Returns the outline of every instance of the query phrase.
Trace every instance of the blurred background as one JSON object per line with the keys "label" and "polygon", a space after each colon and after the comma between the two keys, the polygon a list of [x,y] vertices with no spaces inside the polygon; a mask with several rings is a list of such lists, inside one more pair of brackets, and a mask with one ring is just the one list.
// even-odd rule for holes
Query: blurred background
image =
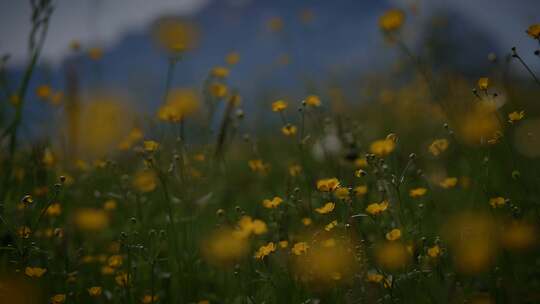
{"label": "blurred background", "polygon": [[[407,12],[406,26],[401,33],[404,42],[416,53],[437,69],[453,72],[476,79],[489,71],[488,53],[503,59],[513,46],[528,50],[539,47],[524,33],[528,25],[538,21],[540,2],[536,0],[452,0],[400,0],[378,1],[344,0],[337,1],[315,0],[124,0],[107,1],[92,0],[58,0],[56,4],[41,59],[30,85],[31,93],[40,85],[46,84],[58,90],[65,90],[70,73],[77,76],[78,93],[83,97],[97,91],[113,91],[127,99],[130,109],[147,116],[154,116],[157,107],[161,104],[168,64],[168,55],[155,44],[154,25],[164,18],[180,18],[194,28],[193,47],[184,54],[177,65],[172,86],[200,89],[212,67],[225,65],[227,56],[234,53],[239,60],[232,70],[228,82],[231,89],[237,89],[243,97],[243,109],[252,113],[245,119],[252,124],[261,126],[268,103],[280,97],[298,101],[307,94],[327,96],[336,88],[348,103],[354,104],[371,101],[365,93],[366,86],[386,72],[398,69],[400,52],[391,47],[379,30],[377,20],[381,13],[394,6]],[[4,0],[0,2],[0,55],[10,55],[6,65],[8,86],[16,87],[29,60],[27,49],[31,7],[28,1]],[[26,127],[21,131],[32,138],[42,136],[59,127],[53,123],[60,110],[38,100],[35,94],[29,94],[25,107]],[[540,63],[530,50],[521,56],[535,69],[540,68]],[[522,67],[514,64],[508,71],[514,78],[527,77]],[[382,79],[392,85],[400,78]]]}

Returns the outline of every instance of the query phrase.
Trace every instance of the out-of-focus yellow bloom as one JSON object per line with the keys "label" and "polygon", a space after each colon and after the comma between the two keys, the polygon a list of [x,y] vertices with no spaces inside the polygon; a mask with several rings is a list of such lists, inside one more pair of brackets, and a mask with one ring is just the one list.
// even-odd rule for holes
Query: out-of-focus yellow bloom
{"label": "out-of-focus yellow bloom", "polygon": [[436,258],[440,256],[441,252],[441,250],[439,246],[437,245],[432,246],[434,247],[429,247],[427,250],[427,255],[432,258]]}
{"label": "out-of-focus yellow bloom", "polygon": [[199,32],[196,26],[193,24],[181,19],[172,17],[166,17],[168,18],[163,18],[157,21],[153,29],[153,35],[159,45],[166,50],[173,53],[180,53],[194,48],[198,45]]}
{"label": "out-of-focus yellow bloom", "polygon": [[423,196],[427,193],[427,189],[422,187],[418,187],[420,188],[415,188],[410,190],[409,192],[409,196],[413,198],[417,198]]}
{"label": "out-of-focus yellow bloom", "polygon": [[272,32],[278,32],[282,30],[284,25],[283,20],[279,17],[274,17],[270,19],[269,19],[267,23],[267,28]]}
{"label": "out-of-focus yellow bloom", "polygon": [[48,216],[55,217],[60,215],[62,210],[61,205],[58,203],[53,203],[47,208],[46,213]]}
{"label": "out-of-focus yellow bloom", "polygon": [[109,257],[107,261],[107,264],[109,267],[116,268],[120,267],[123,263],[123,257],[120,255],[113,255]]}
{"label": "out-of-focus yellow bloom", "polygon": [[50,298],[51,303],[54,304],[60,304],[64,303],[66,299],[66,295],[64,294],[56,294]]}
{"label": "out-of-focus yellow bloom", "polygon": [[249,168],[254,172],[266,173],[269,169],[269,165],[265,163],[260,159],[256,159],[252,160],[249,160],[248,163]]}
{"label": "out-of-focus yellow bloom", "polygon": [[201,300],[196,303],[198,304],[210,304],[210,301],[206,300]]}
{"label": "out-of-focus yellow bloom", "polygon": [[325,286],[320,284],[329,284],[328,287],[334,286],[335,281],[347,280],[351,279],[357,269],[357,265],[351,248],[344,242],[336,242],[331,246],[325,246],[321,244],[314,244],[305,252],[301,250],[300,255],[294,259],[294,263],[296,275],[300,277],[305,282],[310,282],[315,284],[320,288]]}
{"label": "out-of-focus yellow bloom", "polygon": [[279,247],[283,249],[287,248],[288,246],[288,241],[286,240],[281,240],[283,241],[279,241]]}
{"label": "out-of-focus yellow bloom", "polygon": [[364,157],[360,158],[357,158],[354,163],[357,168],[366,168],[368,166],[367,159]]}
{"label": "out-of-focus yellow bloom", "polygon": [[134,188],[142,192],[150,192],[155,190],[157,186],[157,177],[155,172],[151,170],[142,170],[138,172],[137,172],[133,179],[132,183]]}
{"label": "out-of-focus yellow bloom", "polygon": [[299,176],[302,171],[302,167],[300,165],[294,164],[292,165],[290,165],[288,169],[290,175],[294,177]]}
{"label": "out-of-focus yellow bloom", "polygon": [[315,15],[312,9],[303,9],[300,13],[299,17],[302,22],[302,23],[307,24],[313,22],[314,18],[315,20]]}
{"label": "out-of-focus yellow bloom", "polygon": [[209,85],[209,91],[212,96],[216,98],[221,99],[227,96],[228,92],[228,88],[225,84],[217,82],[214,82]]}
{"label": "out-of-focus yellow bloom", "polygon": [[397,229],[395,228],[388,232],[387,232],[385,236],[387,240],[391,241],[395,241],[400,239],[402,234],[400,229]]}
{"label": "out-of-focus yellow bloom", "polygon": [[509,121],[510,123],[514,123],[515,122],[523,119],[525,115],[525,112],[523,111],[515,111],[508,114]]}
{"label": "out-of-focus yellow bloom", "polygon": [[402,10],[398,9],[389,9],[391,10],[387,10],[384,14],[380,16],[379,21],[379,26],[382,30],[386,32],[390,32],[395,31],[401,28],[405,21],[405,14]]}
{"label": "out-of-focus yellow bloom", "polygon": [[45,100],[50,98],[53,92],[52,88],[48,85],[41,85],[37,87],[36,91],[36,95],[41,99]]}
{"label": "out-of-focus yellow bloom", "polygon": [[56,159],[50,148],[46,148],[43,153],[42,161],[45,166],[47,167],[51,167],[55,164],[56,160]]}
{"label": "out-of-focus yellow bloom", "polygon": [[334,229],[338,224],[337,220],[333,220],[333,221],[327,224],[324,228],[325,231],[330,231]]}
{"label": "out-of-focus yellow bloom", "polygon": [[306,226],[308,226],[312,224],[312,219],[310,218],[305,217],[307,218],[302,218],[302,220],[301,220],[303,225]]}
{"label": "out-of-focus yellow bloom", "polygon": [[57,91],[53,93],[50,98],[50,103],[55,106],[57,106],[61,104],[64,96],[64,93],[61,91]]}
{"label": "out-of-focus yellow bloom", "polygon": [[47,269],[46,268],[36,267],[26,267],[25,269],[25,273],[28,277],[37,278],[38,278],[44,275],[47,271]]}
{"label": "out-of-focus yellow bloom", "polygon": [[401,269],[406,266],[409,262],[410,256],[404,244],[400,242],[385,242],[375,247],[375,259],[378,265],[388,270],[393,271]]}
{"label": "out-of-focus yellow bloom", "polygon": [[237,64],[240,60],[240,54],[237,52],[231,52],[226,55],[225,60],[228,65],[233,65]]}
{"label": "out-of-focus yellow bloom", "polygon": [[26,226],[22,226],[17,229],[17,234],[20,238],[27,239],[32,235],[32,231],[30,227]]}
{"label": "out-of-focus yellow bloom", "polygon": [[370,148],[370,152],[380,157],[383,157],[389,155],[395,148],[395,141],[392,140],[387,138],[388,139],[377,140],[371,143]]}
{"label": "out-of-focus yellow bloom", "polygon": [[14,94],[9,97],[9,99],[10,103],[14,106],[18,106],[19,105],[21,100],[20,101],[20,96],[16,94]]}
{"label": "out-of-focus yellow bloom", "polygon": [[277,196],[270,200],[268,199],[263,200],[262,205],[266,208],[272,209],[273,208],[277,208],[283,201],[283,199]]}
{"label": "out-of-focus yellow bloom", "polygon": [[320,96],[314,95],[310,95],[306,97],[304,101],[307,106],[314,107],[318,107],[321,105],[321,101],[319,97]]}
{"label": "out-of-focus yellow bloom", "polygon": [[383,275],[376,273],[368,273],[366,277],[366,281],[374,283],[379,283],[383,281],[384,277]]}
{"label": "out-of-focus yellow bloom", "polygon": [[368,205],[366,209],[366,212],[371,215],[376,215],[380,214],[386,210],[387,210],[389,203],[387,200],[385,200],[380,203],[373,203]]}
{"label": "out-of-focus yellow bloom", "polygon": [[358,197],[364,196],[367,193],[368,189],[367,185],[358,185],[353,189],[353,193]]}
{"label": "out-of-focus yellow bloom", "polygon": [[297,132],[297,127],[295,125],[289,124],[285,124],[287,125],[283,126],[281,130],[284,135],[287,136],[292,136],[296,134]]}
{"label": "out-of-focus yellow bloom", "polygon": [[268,229],[266,223],[261,220],[257,219],[253,220],[250,216],[242,216],[238,223],[238,229],[235,230],[235,235],[239,237],[246,238],[252,234],[259,235],[266,233]]}
{"label": "out-of-focus yellow bloom", "polygon": [[455,187],[457,185],[458,179],[455,177],[448,177],[444,179],[439,183],[439,186],[442,186],[440,187],[447,189]]}
{"label": "out-of-focus yellow bloom", "polygon": [[201,244],[201,251],[204,258],[210,263],[219,266],[228,266],[237,261],[246,255],[249,249],[249,245],[247,238],[241,237],[233,230],[226,228],[222,228],[212,232]]}
{"label": "out-of-focus yellow bloom", "polygon": [[142,131],[138,128],[133,128],[127,136],[122,139],[118,145],[118,149],[122,150],[126,150],[130,149],[133,145],[143,138],[144,135]]}
{"label": "out-of-focus yellow bloom", "polygon": [[283,100],[278,100],[274,102],[273,102],[271,107],[273,112],[281,112],[285,110],[287,108],[288,104]]}
{"label": "out-of-focus yellow bloom", "polygon": [[529,26],[526,32],[529,36],[535,39],[540,39],[540,24],[533,24]]}
{"label": "out-of-focus yellow bloom", "polygon": [[533,247],[533,246],[537,245],[538,233],[536,226],[523,220],[513,220],[503,226],[500,235],[500,242],[503,248],[514,251],[523,251]]}
{"label": "out-of-focus yellow bloom", "polygon": [[466,213],[457,215],[452,218],[444,225],[443,232],[443,237],[446,238],[450,247],[450,252],[455,264],[456,270],[462,273],[471,274],[482,272],[488,269],[496,255],[497,243],[495,225],[491,217],[487,215],[481,214]]}
{"label": "out-of-focus yellow bloom", "polygon": [[438,156],[445,151],[446,151],[449,145],[449,143],[447,139],[435,139],[430,145],[428,149],[429,152],[434,156]]}
{"label": "out-of-focus yellow bloom", "polygon": [[116,209],[117,205],[117,204],[116,200],[112,199],[106,200],[103,206],[103,209],[107,211],[112,211]]}
{"label": "out-of-focus yellow bloom", "polygon": [[348,188],[346,187],[338,187],[334,192],[334,196],[339,199],[344,200],[348,200],[350,195],[350,192]]}
{"label": "out-of-focus yellow bloom", "polygon": [[297,242],[299,243],[295,243],[292,248],[291,251],[293,254],[298,256],[302,255],[306,253],[310,247],[306,242]]}
{"label": "out-of-focus yellow bloom", "polygon": [[143,147],[146,152],[153,152],[157,151],[159,147],[159,143],[155,141],[151,140],[149,140],[143,142]]}
{"label": "out-of-focus yellow bloom", "polygon": [[273,242],[269,242],[269,243],[260,247],[255,254],[254,258],[255,257],[257,259],[264,259],[264,257],[268,256],[268,255],[276,250],[276,247],[274,243]]}
{"label": "out-of-focus yellow bloom", "polygon": [[212,76],[218,78],[224,78],[228,77],[230,72],[228,68],[219,66],[217,66],[212,69],[210,73],[211,75]]}
{"label": "out-of-focus yellow bloom", "polygon": [[480,90],[487,90],[489,86],[489,78],[485,77],[480,77],[477,84]]}
{"label": "out-of-focus yellow bloom", "polygon": [[122,287],[126,287],[128,286],[130,282],[130,278],[128,274],[129,273],[119,272],[115,277],[115,281],[118,286]]}
{"label": "out-of-focus yellow bloom", "polygon": [[158,111],[157,116],[160,120],[174,123],[179,122],[186,117],[196,112],[199,108],[199,98],[197,94],[194,90],[190,89],[182,88],[178,88],[170,91],[167,98],[165,105],[161,106]]}
{"label": "out-of-focus yellow bloom", "polygon": [[96,61],[100,60],[103,56],[103,51],[101,48],[97,47],[93,47],[88,50],[88,54],[89,58],[95,61]]}
{"label": "out-of-focus yellow bloom", "polygon": [[319,208],[316,208],[315,211],[320,214],[327,214],[333,211],[335,207],[335,203],[331,202],[327,202],[326,204]]}
{"label": "out-of-focus yellow bloom", "polygon": [[490,204],[492,208],[496,208],[504,206],[506,203],[506,199],[502,197],[494,197],[489,199],[489,204]]}
{"label": "out-of-focus yellow bloom", "polygon": [[497,135],[495,134],[501,131],[499,121],[497,117],[496,108],[493,102],[485,101],[477,102],[473,109],[463,114],[460,118],[459,131],[459,135],[469,144],[477,145],[490,139]]}
{"label": "out-of-focus yellow bloom", "polygon": [[85,209],[80,209],[75,212],[74,219],[75,224],[80,230],[93,232],[97,231],[101,231],[107,227],[109,223],[109,219],[107,213],[100,209],[83,208]]}
{"label": "out-of-focus yellow bloom", "polygon": [[88,290],[87,290],[90,296],[95,297],[97,297],[101,295],[102,293],[102,287],[98,286],[95,286],[88,288]]}
{"label": "out-of-focus yellow bloom", "polygon": [[339,179],[335,178],[328,178],[326,179],[321,179],[317,181],[316,187],[318,191],[325,192],[332,192],[337,189],[340,185]]}
{"label": "out-of-focus yellow bloom", "polygon": [[157,295],[147,295],[149,294],[142,296],[141,302],[144,304],[150,304],[155,303],[159,301],[159,296]]}

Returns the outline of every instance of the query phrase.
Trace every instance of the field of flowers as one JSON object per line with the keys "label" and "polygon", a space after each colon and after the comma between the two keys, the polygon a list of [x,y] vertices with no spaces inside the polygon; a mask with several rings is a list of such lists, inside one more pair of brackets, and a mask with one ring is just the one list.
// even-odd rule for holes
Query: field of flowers
{"label": "field of flowers", "polygon": [[[540,211],[540,81],[521,54],[534,52],[540,61],[540,24],[534,24],[518,33],[538,42],[537,49],[509,49],[505,56],[486,55],[492,67],[476,77],[438,72],[425,58],[416,54],[401,34],[408,21],[407,9],[390,9],[380,16],[378,26],[390,49],[401,55],[395,69],[370,80],[369,90],[362,93],[369,102],[348,103],[338,89],[314,88],[299,100],[288,98],[268,100],[261,112],[280,123],[256,132],[244,124],[251,113],[243,110],[242,89],[234,87],[228,77],[242,57],[238,51],[224,54],[223,64],[212,69],[200,88],[181,88],[171,85],[179,61],[196,47],[198,31],[192,24],[171,17],[156,25],[155,38],[169,60],[169,70],[163,77],[163,98],[157,109],[133,120],[125,103],[107,92],[97,92],[90,103],[79,104],[76,89],[55,87],[45,82],[35,90],[28,89],[54,12],[50,0],[33,1],[33,27],[29,37],[30,60],[21,79],[1,78],[0,199],[0,303],[299,303],[540,303],[540,260],[538,238]],[[30,96],[62,109],[64,129],[46,141],[32,141],[19,135],[25,124],[31,123],[22,110]],[[103,50],[71,44],[73,52],[85,53],[98,65]],[[282,20],[274,18],[267,25],[272,32],[283,30]],[[507,74],[509,65],[523,72],[521,79]],[[0,76],[4,76],[4,56]]]}

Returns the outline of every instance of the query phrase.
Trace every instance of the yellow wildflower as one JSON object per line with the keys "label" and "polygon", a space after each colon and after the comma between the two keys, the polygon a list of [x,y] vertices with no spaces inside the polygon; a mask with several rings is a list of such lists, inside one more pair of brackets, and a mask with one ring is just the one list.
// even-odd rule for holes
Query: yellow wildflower
{"label": "yellow wildflower", "polygon": [[368,166],[367,159],[364,157],[360,158],[357,158],[354,163],[355,163],[355,166],[359,168],[366,168]]}
{"label": "yellow wildflower", "polygon": [[316,95],[310,95],[306,97],[304,101],[307,106],[314,107],[318,107],[321,105],[321,101],[319,97]]}
{"label": "yellow wildflower", "polygon": [[515,122],[523,119],[525,115],[525,112],[523,111],[515,111],[508,114],[509,121],[510,123],[514,123]]}
{"label": "yellow wildflower", "polygon": [[255,160],[250,160],[248,161],[248,165],[253,172],[257,172],[266,173],[269,168],[269,165],[265,163],[260,159],[253,159]]}
{"label": "yellow wildflower", "polygon": [[535,39],[540,39],[540,24],[533,24],[529,26],[526,32],[529,36]]}
{"label": "yellow wildflower", "polygon": [[367,185],[357,185],[353,190],[354,194],[358,197],[360,197],[366,194],[368,190],[368,189]]}
{"label": "yellow wildflower", "polygon": [[159,143],[155,141],[151,140],[148,140],[143,142],[143,147],[146,152],[155,152],[159,147]]}
{"label": "yellow wildflower", "polygon": [[159,296],[157,295],[147,295],[149,294],[142,296],[141,302],[144,304],[150,304],[158,302],[159,298]]}
{"label": "yellow wildflower", "polygon": [[142,170],[135,174],[132,184],[133,184],[134,188],[142,192],[149,192],[154,191],[157,186],[157,177],[155,173],[153,171],[149,170]]}
{"label": "yellow wildflower", "polygon": [[268,256],[268,255],[276,250],[276,247],[274,243],[273,242],[269,242],[267,245],[261,246],[255,254],[255,258],[258,259],[264,259],[264,257]]}
{"label": "yellow wildflower", "polygon": [[90,296],[95,297],[97,297],[101,295],[102,293],[102,287],[98,286],[95,286],[88,288],[88,292]]}
{"label": "yellow wildflower", "polygon": [[129,277],[127,273],[121,272],[115,276],[115,282],[121,287],[127,287],[129,283]]}
{"label": "yellow wildflower", "polygon": [[103,206],[103,209],[107,211],[111,211],[115,210],[117,206],[117,202],[113,199],[106,200]]}
{"label": "yellow wildflower", "polygon": [[338,187],[334,192],[334,196],[338,198],[338,199],[345,200],[349,199],[350,192],[348,188],[346,187]]}
{"label": "yellow wildflower", "polygon": [[278,100],[272,103],[272,111],[275,112],[281,112],[286,109],[288,105],[285,101],[281,100]]}
{"label": "yellow wildflower", "polygon": [[120,255],[113,255],[109,257],[107,261],[107,264],[109,267],[116,268],[120,267],[123,263],[123,257]]}
{"label": "yellow wildflower", "polygon": [[309,245],[305,242],[299,242],[294,244],[291,250],[293,254],[299,256],[305,254],[309,248]]}
{"label": "yellow wildflower", "polygon": [[283,249],[288,247],[288,241],[286,240],[281,240],[283,241],[279,241],[279,247]]}
{"label": "yellow wildflower", "polygon": [[318,191],[325,192],[332,192],[338,188],[340,184],[339,180],[336,178],[330,178],[326,179],[322,179],[317,181],[317,185],[316,186]]}
{"label": "yellow wildflower", "polygon": [[238,228],[235,232],[237,236],[242,237],[247,237],[252,234],[259,235],[263,234],[267,232],[267,227],[266,223],[261,220],[257,219],[253,220],[250,216],[242,216],[238,223]]}
{"label": "yellow wildflower", "polygon": [[53,92],[50,86],[46,85],[39,85],[36,90],[36,94],[39,98],[44,99],[49,99]]}
{"label": "yellow wildflower", "polygon": [[489,204],[490,204],[492,208],[496,208],[504,206],[506,203],[506,199],[502,197],[496,197],[489,199]]}
{"label": "yellow wildflower", "polygon": [[417,198],[423,196],[427,193],[427,189],[422,187],[418,187],[420,188],[415,188],[410,190],[409,192],[409,196],[413,198]]}
{"label": "yellow wildflower", "polygon": [[88,55],[92,60],[97,61],[101,59],[103,55],[103,51],[101,48],[97,47],[93,47],[88,50]]}
{"label": "yellow wildflower", "polygon": [[383,281],[384,277],[383,275],[376,273],[368,273],[366,279],[369,282],[375,283],[379,283]]}
{"label": "yellow wildflower", "polygon": [[56,294],[50,298],[51,304],[60,304],[64,303],[66,299],[66,295],[64,294]]}
{"label": "yellow wildflower", "polygon": [[44,275],[47,271],[47,269],[38,267],[26,267],[25,270],[25,274],[29,277],[33,277],[38,278]]}
{"label": "yellow wildflower", "polygon": [[447,177],[439,183],[440,186],[446,189],[452,188],[456,186],[457,184],[458,179],[455,177]]}
{"label": "yellow wildflower", "polygon": [[394,228],[385,235],[387,240],[392,241],[394,241],[400,239],[402,234],[400,229],[398,229]]}
{"label": "yellow wildflower", "polygon": [[17,231],[18,236],[22,238],[27,239],[31,236],[32,232],[31,228],[30,228],[27,226],[21,226]]}
{"label": "yellow wildflower", "polygon": [[216,82],[212,83],[211,83],[209,87],[209,91],[212,96],[219,99],[224,98],[228,93],[228,88],[225,84]]}
{"label": "yellow wildflower", "polygon": [[228,65],[233,65],[237,64],[240,60],[240,54],[237,52],[231,52],[226,55],[225,60]]}
{"label": "yellow wildflower", "polygon": [[302,170],[302,167],[300,165],[294,164],[292,165],[290,165],[288,169],[289,171],[289,175],[293,176],[294,177],[299,176]]}
{"label": "yellow wildflower", "polygon": [[385,12],[379,19],[379,26],[382,30],[386,32],[390,32],[395,31],[401,28],[405,20],[405,14],[402,10],[398,9],[390,9]]}
{"label": "yellow wildflower", "polygon": [[75,212],[74,219],[75,224],[79,229],[87,231],[99,231],[107,227],[109,223],[109,219],[107,213],[104,211],[99,209],[83,208],[85,209],[80,209]]}
{"label": "yellow wildflower", "polygon": [[338,224],[337,220],[335,220],[331,222],[325,226],[324,230],[326,231],[330,231],[334,229],[337,225]]}
{"label": "yellow wildflower", "polygon": [[383,157],[390,154],[395,148],[395,141],[387,138],[388,139],[377,140],[371,143],[370,148],[371,153],[372,153],[378,156]]}
{"label": "yellow wildflower", "polygon": [[379,203],[373,203],[367,206],[366,211],[368,214],[373,215],[377,215],[381,213],[387,209],[389,204],[387,200],[386,200]]}
{"label": "yellow wildflower", "polygon": [[310,218],[305,217],[307,218],[302,218],[302,223],[304,226],[308,226],[312,224],[312,219]]}
{"label": "yellow wildflower", "polygon": [[265,208],[269,208],[270,209],[278,207],[283,201],[283,199],[277,196],[273,198],[272,199],[272,200],[267,199],[263,200],[263,202],[262,203]]}
{"label": "yellow wildflower", "polygon": [[315,211],[320,214],[327,214],[333,211],[335,207],[335,203],[332,202],[328,202],[323,206],[319,208],[316,208]]}
{"label": "yellow wildflower", "polygon": [[229,76],[229,69],[225,67],[223,67],[217,66],[219,67],[215,67],[212,69],[210,74],[214,77],[219,78],[225,78]]}
{"label": "yellow wildflower", "polygon": [[440,246],[436,245],[435,246],[428,248],[427,253],[428,256],[432,258],[436,258],[440,256],[441,252]]}
{"label": "yellow wildflower", "polygon": [[438,156],[445,151],[446,151],[449,145],[449,143],[447,139],[435,139],[431,144],[428,149],[430,153],[434,156]]}
{"label": "yellow wildflower", "polygon": [[61,209],[62,211],[61,205],[58,203],[53,203],[47,208],[46,213],[49,216],[53,217],[58,216],[61,214]]}
{"label": "yellow wildflower", "polygon": [[160,120],[170,122],[178,122],[190,115],[196,112],[199,108],[199,98],[195,90],[191,89],[179,88],[181,89],[174,89],[169,92],[166,103],[160,107],[158,111],[157,116]]}
{"label": "yellow wildflower", "polygon": [[287,125],[283,126],[281,130],[284,135],[287,136],[292,136],[296,134],[297,132],[297,127],[295,125],[289,124],[285,124]]}
{"label": "yellow wildflower", "polygon": [[485,77],[480,77],[477,84],[479,89],[484,91],[488,89],[489,85],[489,78]]}

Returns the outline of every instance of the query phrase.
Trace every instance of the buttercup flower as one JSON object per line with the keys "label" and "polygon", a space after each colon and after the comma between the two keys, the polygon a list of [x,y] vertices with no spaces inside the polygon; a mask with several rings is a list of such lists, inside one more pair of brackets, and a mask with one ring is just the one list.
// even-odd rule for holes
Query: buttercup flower
{"label": "buttercup flower", "polygon": [[325,214],[329,213],[333,211],[335,207],[335,203],[331,202],[328,202],[323,206],[319,208],[316,208],[315,211],[320,214]]}
{"label": "buttercup flower", "polygon": [[265,208],[270,208],[268,209],[277,208],[283,201],[283,199],[277,196],[270,200],[268,199],[263,200],[263,202],[262,203]]}
{"label": "buttercup flower", "polygon": [[386,32],[390,32],[395,31],[401,28],[405,20],[405,15],[403,11],[399,9],[391,9],[387,11],[379,18],[379,26],[382,30]]}
{"label": "buttercup flower", "polygon": [[447,139],[437,139],[432,142],[428,149],[430,153],[434,156],[438,156],[445,151],[446,151],[449,145],[449,143]]}
{"label": "buttercup flower", "polygon": [[278,100],[272,103],[272,111],[275,112],[281,112],[286,109],[288,105],[287,104],[285,101],[281,100]]}
{"label": "buttercup flower", "polygon": [[418,187],[420,188],[415,188],[410,190],[409,192],[409,196],[413,198],[415,198],[423,196],[427,193],[427,189],[422,187]]}
{"label": "buttercup flower", "polygon": [[269,242],[267,245],[261,246],[255,254],[255,258],[258,259],[264,259],[264,257],[268,256],[268,255],[276,250],[276,247],[274,243],[273,242]]}
{"label": "buttercup flower", "polygon": [[535,39],[540,39],[540,24],[533,24],[529,26],[526,32],[529,36]]}

